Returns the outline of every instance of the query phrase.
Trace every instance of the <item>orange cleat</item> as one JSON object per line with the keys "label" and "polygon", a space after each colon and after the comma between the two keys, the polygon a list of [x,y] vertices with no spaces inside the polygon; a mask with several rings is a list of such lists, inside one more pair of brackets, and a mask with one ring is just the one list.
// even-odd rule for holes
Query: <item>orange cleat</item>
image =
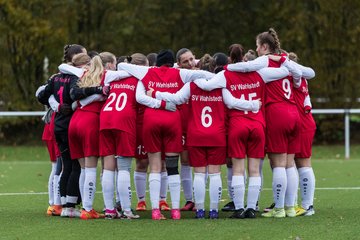
{"label": "orange cleat", "polygon": [[159,203],[159,207],[161,211],[170,211],[170,208],[167,202],[165,201],[167,200],[161,200]]}
{"label": "orange cleat", "polygon": [[89,211],[86,211],[84,208],[81,212],[80,218],[84,220],[91,219],[96,219],[104,217],[98,213],[93,209]]}
{"label": "orange cleat", "polygon": [[62,211],[62,205],[53,205],[52,217],[53,216],[60,216]]}
{"label": "orange cleat", "polygon": [[144,201],[139,201],[137,204],[136,211],[146,211],[146,202]]}
{"label": "orange cleat", "polygon": [[48,216],[52,216],[52,214],[54,210],[53,206],[49,206],[46,213]]}

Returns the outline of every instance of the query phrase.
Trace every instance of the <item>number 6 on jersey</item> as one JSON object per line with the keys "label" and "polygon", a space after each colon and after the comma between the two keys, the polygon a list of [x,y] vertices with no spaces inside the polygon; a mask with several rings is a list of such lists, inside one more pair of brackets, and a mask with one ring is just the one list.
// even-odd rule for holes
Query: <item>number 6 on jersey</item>
{"label": "number 6 on jersey", "polygon": [[202,125],[206,128],[210,127],[212,123],[212,118],[210,114],[208,114],[212,112],[212,111],[211,107],[207,106],[205,106],[202,110],[201,117],[201,121]]}

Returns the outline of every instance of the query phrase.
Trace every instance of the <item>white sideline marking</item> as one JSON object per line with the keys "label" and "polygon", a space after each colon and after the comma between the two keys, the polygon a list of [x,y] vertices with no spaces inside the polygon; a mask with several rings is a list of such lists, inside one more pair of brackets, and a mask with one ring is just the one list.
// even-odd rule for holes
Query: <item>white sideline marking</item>
{"label": "white sideline marking", "polygon": [[[32,195],[46,195],[49,193],[47,192],[30,192],[26,193],[0,193],[0,196],[15,196]],[[336,187],[332,188],[328,187],[323,187],[325,188],[316,188],[316,190],[360,190],[360,187]],[[271,188],[265,188],[261,190],[269,191],[273,189]],[[99,194],[103,192],[98,191],[95,193]],[[227,191],[227,189],[222,189],[225,191]],[[134,192],[136,191],[131,191]],[[146,192],[148,192],[147,190]]]}

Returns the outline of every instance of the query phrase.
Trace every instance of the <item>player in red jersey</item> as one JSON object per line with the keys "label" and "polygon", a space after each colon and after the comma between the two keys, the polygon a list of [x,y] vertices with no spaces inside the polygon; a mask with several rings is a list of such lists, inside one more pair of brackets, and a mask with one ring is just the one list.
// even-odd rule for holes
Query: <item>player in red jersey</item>
{"label": "player in red jersey", "polygon": [[[180,116],[178,111],[172,112],[146,107],[144,115],[143,136],[145,149],[148,153],[151,171],[149,178],[149,183],[150,195],[152,206],[152,219],[157,220],[163,219],[159,207],[160,178],[161,166],[161,153],[163,149],[165,153],[165,159],[169,182],[169,188],[172,201],[172,208],[171,215],[173,219],[180,219],[180,179],[178,171],[178,160],[179,154],[182,150],[181,141],[181,127]],[[209,75],[203,71],[199,72],[190,70],[170,68],[174,65],[174,53],[170,50],[162,50],[157,57],[157,67],[148,68],[150,67],[139,66],[123,63],[118,64],[118,68],[126,71],[133,75],[140,80],[137,87],[136,99],[140,104],[147,105],[148,100],[144,99],[145,91],[150,89],[166,91],[174,93],[182,87],[184,82],[188,82],[199,77]],[[167,105],[164,101],[162,105]]]}
{"label": "player in red jersey", "polygon": [[187,129],[189,157],[190,165],[195,169],[194,186],[194,190],[196,213],[196,218],[205,218],[205,178],[206,170],[208,170],[210,181],[209,189],[210,201],[210,207],[209,218],[214,219],[218,218],[218,204],[221,197],[222,187],[220,172],[221,165],[225,164],[226,149],[225,107],[224,102],[232,108],[247,110],[259,110],[259,100],[252,103],[234,98],[226,89],[218,89],[211,91],[205,91],[200,88],[194,83],[186,83],[182,89],[175,94],[160,92],[155,92],[156,98],[179,104],[189,101],[188,131]]}
{"label": "player in red jersey", "polygon": [[[180,114],[181,118],[182,130],[182,136],[183,150],[180,155],[181,164],[180,175],[181,182],[186,203],[181,209],[181,211],[192,211],[194,207],[193,196],[192,173],[192,169],[189,163],[188,151],[187,146],[187,127],[189,111],[189,106],[187,102],[178,107]],[[196,60],[194,54],[190,50],[186,48],[181,48],[176,54],[176,62],[178,68],[187,69],[196,69]]]}
{"label": "player in red jersey", "polygon": [[[311,163],[312,147],[312,143],[315,135],[316,128],[316,124],[311,112],[312,106],[309,93],[308,84],[307,80],[302,77],[300,86],[298,88],[294,88],[294,97],[299,114],[300,118],[300,139],[299,137],[300,145],[300,151],[295,154],[295,160],[296,166],[298,170],[300,183],[300,190],[302,202],[300,208],[296,208],[297,215],[301,215],[310,216],[315,213],[313,206],[315,187],[315,177],[313,169]],[[289,53],[289,58],[297,63],[299,57],[294,53]]]}

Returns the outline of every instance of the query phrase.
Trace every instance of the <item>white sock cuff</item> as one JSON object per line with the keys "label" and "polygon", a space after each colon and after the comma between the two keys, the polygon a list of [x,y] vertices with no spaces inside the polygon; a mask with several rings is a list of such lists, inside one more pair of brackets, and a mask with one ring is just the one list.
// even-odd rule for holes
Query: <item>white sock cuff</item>
{"label": "white sock cuff", "polygon": [[154,181],[159,181],[160,183],[161,179],[161,174],[159,173],[150,173],[149,176],[149,182]]}
{"label": "white sock cuff", "polygon": [[249,186],[260,186],[261,184],[261,177],[249,177]]}
{"label": "white sock cuff", "polygon": [[235,175],[237,176],[233,176],[232,179],[232,187],[236,186],[240,186],[244,185],[244,176]]}
{"label": "white sock cuff", "polygon": [[172,175],[168,176],[168,180],[169,184],[174,183],[180,182],[180,175],[176,174],[178,175]]}
{"label": "white sock cuff", "polygon": [[98,168],[85,168],[85,175],[96,175],[97,169]]}
{"label": "white sock cuff", "polygon": [[140,172],[134,171],[134,178],[137,179],[146,179],[146,177],[147,173],[145,172]]}
{"label": "white sock cuff", "polygon": [[195,177],[200,177],[204,179],[205,179],[205,175],[207,174],[203,173],[196,173],[195,171],[194,176]]}
{"label": "white sock cuff", "polygon": [[286,175],[286,171],[284,167],[277,167],[273,168],[273,173],[274,175],[278,174],[282,174],[285,173]]}
{"label": "white sock cuff", "polygon": [[311,171],[312,168],[310,167],[303,167],[298,169],[299,175],[303,174],[309,171]]}

